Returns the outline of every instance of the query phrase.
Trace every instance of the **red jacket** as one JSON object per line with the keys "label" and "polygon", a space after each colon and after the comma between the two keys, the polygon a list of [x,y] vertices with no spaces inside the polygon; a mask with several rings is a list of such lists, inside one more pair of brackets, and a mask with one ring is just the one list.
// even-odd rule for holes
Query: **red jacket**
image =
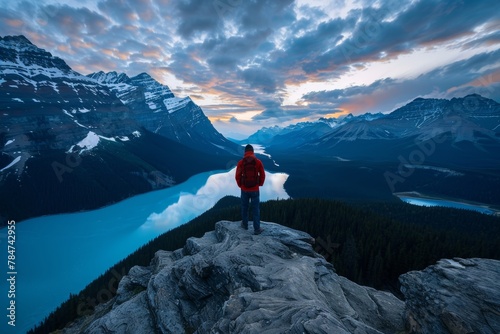
{"label": "red jacket", "polygon": [[[235,176],[235,178],[236,182],[241,189],[241,190],[246,191],[257,191],[259,190],[259,186],[263,186],[265,179],[265,173],[263,164],[259,159],[255,157],[254,152],[250,151],[246,151],[244,155],[244,158],[240,160],[237,165]],[[256,186],[251,188],[248,188],[241,184],[241,180],[243,164],[243,159],[249,156],[254,156],[256,161],[256,165],[257,171],[259,175],[259,185]]]}

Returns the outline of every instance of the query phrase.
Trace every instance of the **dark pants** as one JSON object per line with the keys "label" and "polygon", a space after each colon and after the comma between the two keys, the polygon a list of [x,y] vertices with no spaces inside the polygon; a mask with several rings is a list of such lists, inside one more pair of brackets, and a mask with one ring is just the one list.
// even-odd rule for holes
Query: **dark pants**
{"label": "dark pants", "polygon": [[251,201],[252,206],[253,220],[253,226],[255,231],[258,231],[260,228],[260,206],[259,191],[247,192],[242,190],[241,193],[241,203],[242,221],[242,225],[248,229],[248,216],[249,202]]}

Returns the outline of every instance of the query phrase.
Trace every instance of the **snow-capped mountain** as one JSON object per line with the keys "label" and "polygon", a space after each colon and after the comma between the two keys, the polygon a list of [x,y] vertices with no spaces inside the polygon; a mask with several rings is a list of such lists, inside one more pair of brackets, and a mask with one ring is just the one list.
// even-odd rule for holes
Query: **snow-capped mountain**
{"label": "snow-capped mountain", "polygon": [[228,151],[235,154],[239,153],[239,147],[227,139],[216,130],[200,108],[188,97],[181,98],[175,97],[169,87],[161,84],[145,73],[130,78],[124,74],[98,72],[87,76],[93,79],[109,88],[131,112],[130,116],[148,130],[178,142],[196,149],[204,148],[216,153],[223,151]]}
{"label": "snow-capped mountain", "polygon": [[16,167],[19,172],[23,171],[26,161],[32,156],[48,150],[62,150],[66,151],[92,133],[114,141],[116,137],[129,135],[140,127],[129,116],[130,111],[114,97],[109,88],[75,72],[62,60],[33,45],[24,36],[12,37],[8,36],[0,39],[0,144],[4,161],[7,156],[20,159]]}
{"label": "snow-capped mountain", "polygon": [[328,134],[319,139],[324,145],[332,147],[343,141],[349,141],[379,139],[398,139],[413,137],[417,140],[424,141],[446,133],[451,134],[454,142],[467,141],[479,144],[485,140],[496,141],[500,140],[500,104],[494,101],[478,95],[469,95],[463,98],[455,98],[451,100],[441,99],[428,99],[418,98],[386,115],[377,118],[359,119],[345,123],[341,126],[335,128]]}
{"label": "snow-capped mountain", "polygon": [[310,122],[301,122],[284,127],[277,126],[269,127],[265,127],[252,134],[246,141],[259,144],[266,146],[276,146],[285,145],[298,146],[308,141],[319,138],[329,133],[334,129],[348,123],[362,120],[369,121],[377,119],[385,115],[381,113],[375,114],[369,113],[357,116],[350,114],[344,117],[338,118],[321,118],[316,121]]}
{"label": "snow-capped mountain", "polygon": [[[315,153],[319,155],[341,156],[345,159],[363,159],[387,161],[397,161],[398,157],[408,157],[417,152],[427,163],[434,161],[439,164],[457,164],[461,166],[494,166],[499,163],[500,141],[500,103],[474,94],[462,98],[444,99],[428,99],[418,98],[388,114],[373,118],[356,118],[335,127],[322,136],[297,145],[295,149],[299,152]],[[432,148],[426,153],[417,151],[427,141]],[[284,146],[272,146],[278,150],[286,150]]]}
{"label": "snow-capped mountain", "polygon": [[0,132],[4,143],[11,141],[17,144],[3,147],[3,153],[12,154],[12,150],[22,151],[26,155],[21,159],[22,163],[28,158],[27,154],[33,154],[44,149],[68,149],[85,138],[92,132],[103,138],[111,138],[115,139],[128,135],[143,128],[196,149],[211,147],[209,151],[217,153],[229,152],[238,153],[238,147],[223,137],[212,125],[201,109],[188,98],[176,98],[168,87],[157,82],[146,73],[130,78],[124,74],[99,72],[85,77],[72,70],[64,61],[37,47],[22,36],[13,37],[8,36],[0,39],[0,94],[2,122],[0,126]]}
{"label": "snow-capped mountain", "polygon": [[[0,39],[0,212],[22,218],[35,215],[93,208],[141,192],[170,185],[179,182],[196,173],[225,167],[228,161],[233,160],[239,148],[216,131],[202,111],[189,97],[177,99],[167,86],[162,85],[144,73],[130,79],[126,74],[107,73],[84,76],[72,70],[64,61],[37,47],[23,36],[7,36]],[[40,191],[47,195],[41,196]]]}
{"label": "snow-capped mountain", "polygon": [[475,143],[480,143],[483,139],[500,140],[500,104],[493,100],[485,98],[477,94],[473,94],[460,98],[454,98],[450,100],[442,99],[428,99],[418,98],[403,107],[396,110],[385,117],[385,121],[393,121],[401,127],[408,127],[407,132],[403,133],[404,135],[417,136],[419,140],[424,140],[432,138],[440,134],[449,132],[453,134],[453,138],[454,142],[467,141]]}
{"label": "snow-capped mountain", "polygon": [[247,141],[277,148],[295,147],[318,148],[318,150],[331,149],[344,142],[353,142],[361,140],[386,140],[412,138],[421,141],[427,140],[446,133],[451,134],[454,143],[466,141],[479,145],[492,142],[497,143],[500,139],[500,104],[493,100],[485,98],[474,93],[463,98],[443,99],[428,99],[418,98],[404,106],[386,114],[379,113],[354,116],[350,114],[342,118],[321,118],[315,122],[303,122],[283,127],[264,127],[249,137]]}

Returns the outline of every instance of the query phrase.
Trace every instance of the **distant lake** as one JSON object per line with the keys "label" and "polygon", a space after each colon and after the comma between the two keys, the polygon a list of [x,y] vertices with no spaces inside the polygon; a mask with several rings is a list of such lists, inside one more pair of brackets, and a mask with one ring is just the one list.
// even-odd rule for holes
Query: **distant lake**
{"label": "distant lake", "polygon": [[[76,294],[105,271],[140,247],[161,234],[193,219],[213,206],[218,200],[227,195],[240,196],[240,191],[234,180],[235,168],[229,171],[209,172],[196,175],[184,183],[168,188],[139,195],[100,209],[86,212],[39,217],[16,223],[16,327],[7,326],[8,288],[6,277],[0,281],[1,305],[2,311],[0,329],[0,333],[24,333],[40,322],[69,297],[70,293]],[[288,174],[266,172],[266,183],[261,189],[261,201],[280,198],[285,199],[289,197],[283,187]],[[7,272],[7,229],[3,227],[0,231],[0,238],[3,278]]]}
{"label": "distant lake", "polygon": [[495,210],[489,208],[488,206],[476,205],[468,203],[455,201],[441,199],[425,198],[416,196],[412,196],[408,194],[396,194],[400,199],[407,203],[415,205],[424,206],[438,206],[454,208],[458,209],[462,209],[473,210],[485,214],[492,214],[496,212]]}

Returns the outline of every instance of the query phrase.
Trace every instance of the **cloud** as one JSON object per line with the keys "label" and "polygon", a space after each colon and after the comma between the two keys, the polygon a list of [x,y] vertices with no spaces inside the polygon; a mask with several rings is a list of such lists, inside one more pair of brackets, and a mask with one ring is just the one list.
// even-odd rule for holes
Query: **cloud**
{"label": "cloud", "polygon": [[76,38],[81,36],[83,34],[89,36],[97,36],[108,28],[111,23],[107,18],[95,12],[83,7],[81,8],[74,8],[67,5],[47,5],[38,7],[36,18],[39,21],[40,27],[48,30],[56,35]]}
{"label": "cloud", "polygon": [[213,70],[216,70],[222,67],[233,69],[239,64],[243,64],[247,61],[252,60],[253,56],[262,52],[266,52],[273,49],[275,45],[266,42],[272,32],[268,29],[264,29],[246,33],[242,36],[231,36],[227,38],[209,39],[202,44],[204,51],[208,53],[207,61]]}
{"label": "cloud", "polygon": [[187,0],[183,1],[174,1],[175,6],[174,10],[178,21],[177,32],[179,34],[185,39],[189,39],[205,32],[211,34],[220,29],[220,22],[221,18],[217,15],[215,1],[195,0]]}
{"label": "cloud", "polygon": [[255,1],[241,1],[241,2],[243,8],[237,13],[241,14],[235,19],[241,23],[241,30],[259,30],[263,27],[269,27],[273,29],[279,28],[287,26],[295,21],[295,13],[292,6],[294,0],[259,0]]}
{"label": "cloud", "polygon": [[[228,172],[211,175],[207,180],[206,184],[199,189],[195,194],[183,193],[177,202],[169,206],[162,213],[152,213],[142,227],[148,229],[153,228],[162,230],[174,228],[192,219],[214,206],[216,202],[225,196],[240,196],[240,191],[235,182],[235,173],[236,167]],[[290,198],[284,189],[284,184],[289,175],[282,173],[271,173],[266,171],[266,178],[264,186],[260,188],[260,198],[261,202],[273,199],[286,199]]]}
{"label": "cloud", "polygon": [[[457,61],[447,65],[439,67],[415,78],[398,80],[389,78],[378,80],[369,85],[363,86],[356,86],[340,89],[309,92],[301,97],[305,102],[323,105],[329,105],[333,108],[347,109],[356,114],[368,112],[389,112],[417,97],[433,97],[446,98],[459,97],[474,93],[500,101],[499,81],[500,63],[500,50],[482,53],[463,60]],[[484,73],[478,78],[477,73]]]}
{"label": "cloud", "polygon": [[274,93],[277,88],[277,84],[275,78],[269,72],[264,69],[252,67],[241,72],[241,76],[245,83],[247,83],[251,88],[258,89],[265,93]]}
{"label": "cloud", "polygon": [[154,6],[152,1],[148,0],[105,0],[98,2],[98,5],[97,5],[102,14],[111,19],[119,25],[132,25],[140,22],[140,25],[148,25],[158,21],[159,19],[159,14],[156,7]]}
{"label": "cloud", "polygon": [[[268,120],[277,123],[314,117],[344,110],[360,113],[367,110],[384,110],[418,96],[434,94],[453,94],[479,88],[474,82],[494,72],[498,62],[490,57],[490,65],[475,56],[497,50],[500,43],[498,24],[500,19],[495,0],[473,1],[454,1],[420,0],[403,2],[395,0],[377,1],[338,1],[333,6],[321,1],[265,0],[181,0],[103,0],[96,2],[70,0],[64,4],[56,0],[25,0],[21,2],[0,0],[2,4],[0,15],[0,28],[4,34],[24,34],[35,44],[68,62],[71,67],[83,74],[101,70],[123,72],[132,77],[142,72],[159,73],[156,78],[173,79],[181,93],[205,96],[208,105],[206,112],[214,117],[220,112],[220,119],[239,118],[243,125],[253,115],[252,123],[259,124]],[[404,57],[426,52],[430,57],[419,59],[409,68],[399,65]],[[392,69],[368,79],[374,68],[386,65]],[[442,72],[453,62],[458,73]],[[444,54],[448,55],[447,63],[433,63]],[[488,87],[496,87],[496,82],[489,82]],[[263,101],[274,101],[271,106]],[[161,82],[170,86],[172,82]]]}
{"label": "cloud", "polygon": [[385,79],[378,80],[371,84],[367,86],[355,86],[344,89],[338,89],[327,91],[316,91],[305,94],[302,98],[308,102],[325,103],[337,103],[342,100],[363,95],[367,95],[371,94],[378,89],[382,89],[389,85],[394,84],[395,80],[387,78]]}
{"label": "cloud", "polygon": [[[302,69],[308,74],[315,74],[321,76],[334,77],[350,69],[345,66],[351,64],[393,59],[403,54],[410,53],[419,48],[442,45],[474,34],[474,29],[482,25],[486,21],[500,16],[495,12],[491,10],[494,1],[480,2],[457,2],[449,3],[430,0],[421,0],[406,6],[398,1],[385,1],[379,8],[371,7],[352,10],[345,19],[335,19],[319,25],[316,30],[312,31],[306,36],[292,40],[290,46],[283,54],[301,55],[300,50],[316,50],[316,54],[308,53],[307,60],[301,62]],[[336,31],[338,38],[340,33],[347,33],[340,42],[331,47],[323,47],[320,41],[324,31]],[[308,41],[317,47],[308,47]],[[296,59],[294,63],[298,63],[300,59]]]}

